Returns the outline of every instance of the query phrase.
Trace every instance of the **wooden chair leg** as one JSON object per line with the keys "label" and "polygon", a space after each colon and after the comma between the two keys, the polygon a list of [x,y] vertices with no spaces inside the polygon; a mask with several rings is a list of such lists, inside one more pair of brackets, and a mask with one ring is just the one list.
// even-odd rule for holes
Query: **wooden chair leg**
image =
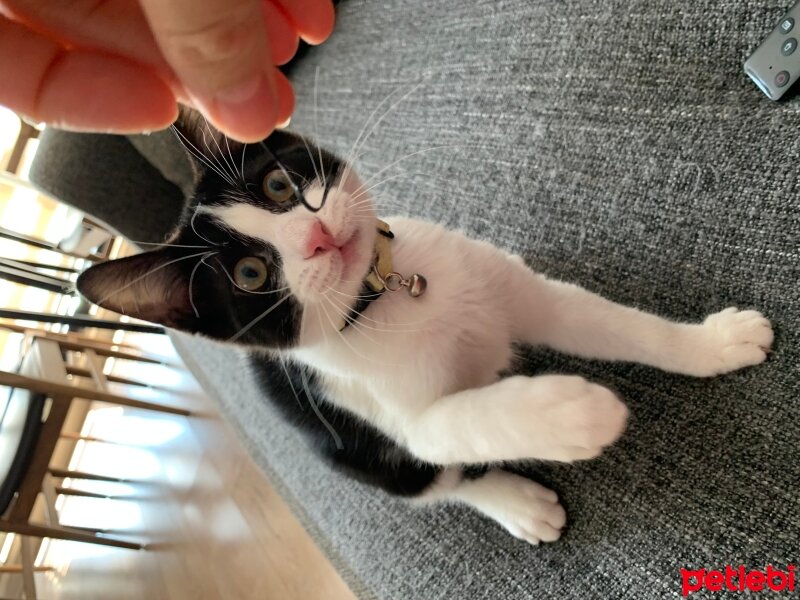
{"label": "wooden chair leg", "polygon": [[42,380],[6,371],[0,371],[0,385],[11,387],[20,387],[53,396],[60,396],[105,402],[114,404],[184,416],[190,416],[191,412],[187,410],[134,399],[123,396],[108,393],[101,390],[91,389]]}
{"label": "wooden chair leg", "polygon": [[137,380],[127,378],[110,374],[105,376],[109,382],[111,382],[140,387],[148,388],[158,390],[162,389],[166,391],[166,389],[159,386]]}
{"label": "wooden chair leg", "polygon": [[60,495],[91,498],[102,499],[113,499],[116,497],[113,496],[71,488],[66,488],[58,485],[55,489],[56,494]]}
{"label": "wooden chair leg", "polygon": [[59,523],[58,515],[56,507],[56,494],[54,481],[52,476],[48,473],[44,477],[42,481],[42,492],[45,503],[45,513],[48,524],[52,526],[57,526]]}
{"label": "wooden chair leg", "polygon": [[0,530],[17,534],[21,536],[26,536],[57,539],[96,544],[114,547],[139,550],[145,547],[141,544],[111,537],[102,537],[75,529],[61,526],[57,527],[46,526],[29,523],[11,521],[6,519],[0,519]]}
{"label": "wooden chair leg", "polygon": [[[57,340],[63,349],[75,352],[85,352],[91,349],[97,354],[102,356],[156,365],[164,365],[174,369],[177,366],[166,362],[163,358],[128,352],[119,349],[115,350],[100,343],[94,343],[88,342],[76,343],[68,340],[60,339]],[[45,337],[38,333],[37,337]]]}
{"label": "wooden chair leg", "polygon": [[100,481],[119,483],[130,483],[130,480],[129,480],[102,475],[56,468],[50,468],[49,473],[53,476],[59,478],[67,478],[87,480]]}
{"label": "wooden chair leg", "polygon": [[106,534],[112,531],[107,529],[96,528],[85,526],[81,526],[71,525],[70,529],[93,534]]}
{"label": "wooden chair leg", "polygon": [[11,173],[16,174],[19,168],[21,160],[29,140],[38,138],[39,132],[36,128],[22,121],[19,134],[12,149],[12,152],[5,170]]}
{"label": "wooden chair leg", "polygon": [[95,442],[98,443],[115,444],[115,442],[108,440],[91,436],[86,436],[71,432],[67,432],[61,431],[60,438],[62,439],[74,441]]}
{"label": "wooden chair leg", "polygon": [[103,370],[103,364],[105,361],[100,359],[97,353],[91,349],[87,349],[85,352],[89,372],[92,380],[97,388],[103,391],[108,391],[108,380]]}
{"label": "wooden chair leg", "polygon": [[[0,565],[0,574],[21,574],[23,569],[22,565]],[[33,573],[45,572],[49,572],[54,570],[54,568],[50,566],[33,566]]]}
{"label": "wooden chair leg", "polygon": [[[136,380],[109,374],[110,375],[106,375],[106,379],[111,382],[140,387],[159,389],[158,386],[154,386],[150,384]],[[84,368],[71,365],[67,365],[66,370],[69,375],[77,376],[87,378],[91,378],[91,374],[89,370]]]}
{"label": "wooden chair leg", "polygon": [[19,536],[21,547],[21,561],[22,567],[23,589],[26,600],[36,600],[36,592],[34,574],[34,563],[35,559],[32,546],[31,539],[26,536]]}

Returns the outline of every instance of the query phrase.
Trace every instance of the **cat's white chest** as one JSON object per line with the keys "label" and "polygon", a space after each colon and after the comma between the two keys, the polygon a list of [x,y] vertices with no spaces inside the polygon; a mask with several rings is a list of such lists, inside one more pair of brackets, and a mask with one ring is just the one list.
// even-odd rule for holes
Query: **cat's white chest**
{"label": "cat's white chest", "polygon": [[[512,357],[512,325],[508,309],[508,269],[513,268],[506,254],[491,245],[469,239],[460,234],[429,223],[400,218],[388,220],[396,236],[392,243],[393,265],[395,270],[407,277],[414,273],[425,275],[429,287],[423,296],[414,299],[404,290],[385,292],[380,299],[370,304],[356,322],[335,335],[331,334],[322,345],[298,351],[296,357],[320,371],[328,394],[339,405],[363,417],[396,439],[402,440],[403,422],[413,418],[439,398],[464,389],[484,386],[496,380],[499,372],[507,368]],[[333,317],[334,307],[329,305],[325,316]]]}

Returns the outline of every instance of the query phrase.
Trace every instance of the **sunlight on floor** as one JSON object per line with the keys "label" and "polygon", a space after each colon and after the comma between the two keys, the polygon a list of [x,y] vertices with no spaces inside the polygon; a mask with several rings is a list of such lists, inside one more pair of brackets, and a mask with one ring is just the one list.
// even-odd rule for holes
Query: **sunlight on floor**
{"label": "sunlight on floor", "polygon": [[[184,418],[161,413],[95,403],[88,413],[80,434],[92,441],[78,440],[68,469],[118,478],[125,482],[116,482],[64,479],[64,487],[107,496],[111,498],[90,498],[59,495],[56,504],[60,521],[65,525],[103,530],[109,535],[131,539],[152,539],[154,524],[146,519],[144,511],[148,502],[162,502],[166,493],[165,486],[173,488],[181,484],[179,475],[192,480],[195,470],[194,466],[182,463],[176,468],[175,457],[162,450],[186,435],[188,425]],[[50,589],[58,588],[73,566],[82,561],[103,559],[113,561],[122,553],[130,551],[96,545],[52,540],[47,540],[38,553],[36,564],[52,567],[51,571],[36,575],[46,581]],[[146,365],[124,360],[110,361],[107,370],[126,377],[165,384],[171,383],[177,392],[185,387],[186,372],[161,365]],[[152,395],[154,401],[164,401],[165,391],[117,384],[115,391],[131,396]],[[166,336],[150,336],[149,345],[161,351],[166,360],[174,359],[174,352]],[[119,343],[131,341],[119,339]]]}
{"label": "sunlight on floor", "polygon": [[126,413],[122,407],[96,408],[90,412],[83,429],[83,435],[98,438],[109,442],[131,446],[147,447],[158,446],[173,440],[185,431],[186,426],[173,419],[164,418],[144,417]]}

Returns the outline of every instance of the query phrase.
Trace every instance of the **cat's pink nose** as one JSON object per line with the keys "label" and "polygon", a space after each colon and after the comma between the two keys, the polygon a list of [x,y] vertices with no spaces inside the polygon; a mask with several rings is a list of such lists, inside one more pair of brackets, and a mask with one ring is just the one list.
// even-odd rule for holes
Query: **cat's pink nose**
{"label": "cat's pink nose", "polygon": [[307,241],[304,259],[309,259],[317,255],[337,248],[334,238],[326,228],[322,222],[316,220],[312,226]]}

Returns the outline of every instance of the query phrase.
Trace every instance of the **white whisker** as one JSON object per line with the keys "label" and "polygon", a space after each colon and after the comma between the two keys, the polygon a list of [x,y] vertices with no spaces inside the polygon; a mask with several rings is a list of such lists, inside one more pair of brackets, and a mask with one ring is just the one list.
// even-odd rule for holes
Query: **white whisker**
{"label": "white whisker", "polygon": [[300,372],[302,381],[309,403],[316,415],[322,423],[331,434],[338,450],[342,450],[344,447],[341,438],[330,423],[325,419],[315,402],[311,393],[305,373],[301,368]]}
{"label": "white whisker", "polygon": [[[216,155],[209,145],[205,130],[203,133],[203,142],[209,154],[207,155],[210,161],[212,161],[218,168],[218,173],[223,173],[224,178],[231,186],[235,187],[235,182],[227,171],[225,166],[221,163],[220,158]],[[212,135],[212,139],[216,144],[216,138]]]}
{"label": "white whisker", "polygon": [[372,197],[368,196],[362,200],[358,200],[375,188],[396,179],[420,175],[421,179],[414,179],[413,183],[419,185],[451,195],[451,190],[445,187],[438,186],[430,184],[432,179],[437,179],[425,173],[419,172],[414,172],[404,171],[386,178],[364,189],[367,184],[362,184],[358,190],[352,195],[351,199],[357,201],[353,206],[362,203],[368,203],[376,201]]}
{"label": "white whisker", "polygon": [[242,150],[240,170],[241,178],[242,182],[245,183],[245,189],[246,187],[246,179],[244,171],[245,156],[248,144],[244,142]]}
{"label": "white whisker", "polygon": [[195,209],[193,214],[190,220],[190,226],[193,231],[197,236],[205,241],[212,246],[219,246],[219,244],[216,244],[200,234],[197,230],[194,222],[200,208],[199,204]]}
{"label": "white whisker", "polygon": [[337,327],[333,321],[325,306],[325,303],[321,303],[320,306],[328,321],[332,328],[350,350],[355,354],[366,361],[384,366],[398,367],[403,365],[396,363],[388,363],[376,360],[361,353],[350,343],[342,332]]}
{"label": "white whisker", "polygon": [[227,149],[231,164],[232,171],[235,175],[239,175],[239,178],[244,185],[245,181],[243,175],[236,172],[235,164],[230,147],[228,137],[224,135],[225,144]]}
{"label": "white whisker", "polygon": [[[321,174],[318,172],[316,163],[309,146],[305,136],[303,136],[302,139],[307,152],[308,156],[313,168],[316,179],[321,181]],[[292,173],[292,172],[287,170],[287,172]],[[300,175],[295,173],[294,173],[296,175]]]}
{"label": "white whisker", "polygon": [[323,334],[326,344],[330,344],[327,332],[322,322],[319,306],[319,303],[314,305],[317,317],[320,330]]}
{"label": "white whisker", "polygon": [[[231,162],[229,162],[222,149],[216,136],[212,133],[210,125],[204,115],[207,130],[218,151],[217,155],[209,148],[205,136],[205,131],[203,137],[207,147],[212,156],[216,156],[219,165],[221,169],[227,172],[233,185],[235,185],[236,173],[235,168],[232,163],[232,155],[231,158]],[[227,136],[223,136],[227,140]]]}
{"label": "white whisker", "polygon": [[166,243],[142,242],[140,241],[128,240],[127,239],[128,243],[144,246],[172,247],[175,248],[187,248],[194,249],[211,248],[211,246],[205,245],[189,245]]}
{"label": "white whisker", "polygon": [[357,158],[360,158],[359,151],[359,143],[374,117],[385,103],[389,101],[398,92],[403,88],[398,87],[388,94],[373,110],[365,121],[363,126],[346,157],[346,168],[340,180],[346,181]]}
{"label": "white whisker", "polygon": [[377,198],[364,200],[350,206],[351,209],[357,209],[353,212],[368,211],[373,208],[393,208],[391,207],[406,208],[403,204],[398,201],[393,199]]}
{"label": "white whisker", "polygon": [[360,145],[356,150],[360,151],[364,144],[384,119],[398,106],[421,86],[423,82],[419,82],[395,102],[389,106],[387,110],[374,122],[361,141]]}
{"label": "white whisker", "polygon": [[178,138],[179,141],[184,147],[191,154],[207,167],[232,185],[236,185],[206,157],[204,153],[197,148],[174,124],[171,128]]}
{"label": "white whisker", "polygon": [[228,339],[229,343],[235,341],[238,339],[264,318],[276,309],[287,300],[291,297],[291,294],[287,294],[276,302],[268,309],[251,321],[238,331],[235,335]]}
{"label": "white whisker", "polygon": [[318,90],[319,68],[317,65],[315,72],[313,100],[314,100],[314,111],[313,115],[314,119],[314,134],[316,141],[320,164],[320,169],[322,177],[322,185],[323,189],[327,189],[327,183],[325,173],[321,147],[319,146],[320,142],[318,126]]}
{"label": "white whisker", "polygon": [[279,361],[287,378],[287,382],[288,382],[294,396],[301,410],[305,412],[305,407],[303,406],[298,394],[294,387],[289,373],[284,361],[283,356],[279,355],[278,358]]}
{"label": "white whisker", "polygon": [[210,266],[203,262],[207,258],[214,254],[217,254],[216,250],[215,252],[210,252],[202,256],[192,270],[189,278],[188,295],[190,304],[197,318],[200,318],[199,312],[195,304],[193,294],[193,281],[197,270],[201,264],[206,264],[206,266]]}
{"label": "white whisker", "polygon": [[[407,327],[429,322],[432,318],[427,318],[409,322],[388,323],[388,322],[375,320],[368,317],[361,312],[360,317],[378,324],[386,325],[392,327]],[[337,294],[346,298],[356,300],[369,299],[377,295],[372,294],[364,296],[353,296],[340,291],[333,288],[329,287],[330,290]],[[427,331],[424,329],[413,329],[404,331],[408,332],[414,332]],[[347,306],[347,302],[341,301],[343,306]]]}
{"label": "white whisker", "polygon": [[[372,330],[380,332],[393,333],[415,333],[425,331],[424,329],[393,329],[370,326],[365,323],[359,323],[360,325]],[[356,311],[357,318],[381,325],[385,325],[388,327],[402,327],[406,324],[396,324],[383,321],[379,321],[366,316],[363,312]],[[344,301],[334,297],[326,296],[332,301],[337,303],[343,310],[348,311],[344,314],[348,314],[353,310]],[[355,324],[359,321],[353,321],[348,318],[349,324]],[[338,291],[332,288],[327,288],[331,291],[338,293]],[[421,323],[429,319],[418,321]]]}
{"label": "white whisker", "polygon": [[335,316],[340,316],[348,326],[352,327],[354,331],[363,337],[372,344],[377,346],[380,345],[374,338],[370,336],[360,328],[363,324],[359,323],[355,320],[350,319],[346,313],[344,312],[333,303],[329,297],[325,296],[329,303],[329,305]]}
{"label": "white whisker", "polygon": [[454,147],[453,145],[444,145],[440,146],[436,146],[423,149],[405,155],[379,170],[366,180],[363,185],[367,185],[379,175],[403,161],[418,155],[436,150]]}

